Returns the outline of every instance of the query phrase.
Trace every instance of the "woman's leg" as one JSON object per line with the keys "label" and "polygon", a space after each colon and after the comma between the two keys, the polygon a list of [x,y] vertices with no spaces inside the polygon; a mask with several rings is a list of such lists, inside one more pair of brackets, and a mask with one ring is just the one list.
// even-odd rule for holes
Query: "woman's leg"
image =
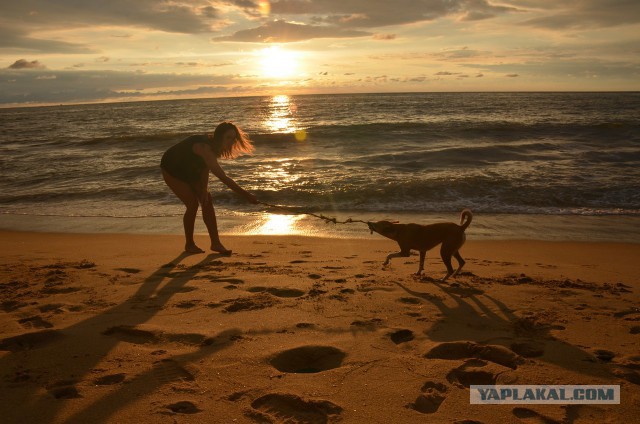
{"label": "woman's leg", "polygon": [[204,221],[209,233],[211,241],[211,250],[217,252],[225,254],[231,254],[231,250],[226,249],[222,244],[220,240],[217,225],[217,221],[211,195],[210,194],[208,189],[209,171],[207,170],[201,174],[200,185],[198,191],[198,196],[202,210],[203,221]]}
{"label": "woman's leg", "polygon": [[187,183],[174,177],[163,169],[162,170],[162,174],[165,181],[169,187],[184,204],[186,208],[183,218],[184,231],[186,240],[185,247],[185,251],[192,253],[201,253],[204,251],[197,247],[193,239],[195,219],[197,214],[198,206],[198,199],[192,187]]}

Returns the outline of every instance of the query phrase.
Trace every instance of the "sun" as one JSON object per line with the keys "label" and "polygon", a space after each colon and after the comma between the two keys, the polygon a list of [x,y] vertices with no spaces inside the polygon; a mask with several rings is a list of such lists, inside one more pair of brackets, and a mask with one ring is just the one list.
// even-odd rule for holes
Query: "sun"
{"label": "sun", "polygon": [[269,78],[285,78],[293,76],[298,67],[298,61],[297,54],[294,52],[285,50],[276,45],[260,50],[260,63],[262,75]]}

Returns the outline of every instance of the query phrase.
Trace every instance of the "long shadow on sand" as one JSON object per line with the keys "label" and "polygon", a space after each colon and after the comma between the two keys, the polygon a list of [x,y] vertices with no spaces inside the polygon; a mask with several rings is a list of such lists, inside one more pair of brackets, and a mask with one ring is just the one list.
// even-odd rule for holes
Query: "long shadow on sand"
{"label": "long shadow on sand", "polygon": [[[50,338],[45,345],[35,349],[16,348],[0,359],[0,365],[5,381],[9,379],[12,370],[19,369],[28,370],[41,368],[41,363],[52,363],[43,379],[47,382],[47,387],[53,387],[53,396],[42,387],[42,383],[27,381],[13,387],[21,393],[23,400],[19,405],[11,405],[4,399],[0,407],[1,422],[10,423],[52,423],[69,398],[76,397],[75,384],[91,378],[91,372],[124,338],[103,335],[108,328],[125,329],[124,340],[128,337],[144,336],[131,329],[127,334],[126,330],[148,321],[187,283],[194,278],[203,267],[221,255],[211,254],[195,265],[180,270],[176,267],[189,254],[183,253],[161,267],[146,278],[135,294],[124,302],[87,319],[60,330],[50,330],[32,334]],[[132,401],[129,390],[134,387],[139,395],[156,389],[162,385],[181,378],[188,378],[189,374],[183,368],[185,364],[201,359],[229,346],[238,330],[229,329],[209,339],[203,335],[183,335],[182,339],[200,342],[197,352],[157,361],[152,369],[137,376],[128,385],[126,393],[120,390],[75,414],[70,422],[104,422],[122,406]],[[153,308],[139,306],[152,298]]]}
{"label": "long shadow on sand", "polygon": [[[525,356],[564,368],[578,374],[611,380],[615,376],[611,373],[613,365],[596,359],[594,355],[578,347],[559,339],[552,334],[551,330],[560,330],[564,327],[547,324],[541,324],[525,318],[516,316],[511,309],[502,302],[474,287],[459,285],[451,286],[431,279],[428,283],[437,288],[440,293],[420,292],[409,288],[401,283],[395,283],[408,294],[427,301],[436,306],[441,313],[441,319],[429,328],[425,333],[432,341],[447,342],[470,342],[503,346]],[[576,381],[570,384],[581,383]]]}

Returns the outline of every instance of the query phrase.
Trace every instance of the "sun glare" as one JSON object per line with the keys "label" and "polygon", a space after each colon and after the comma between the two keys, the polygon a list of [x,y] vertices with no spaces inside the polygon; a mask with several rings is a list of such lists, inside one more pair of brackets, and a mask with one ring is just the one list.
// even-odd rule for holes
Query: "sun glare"
{"label": "sun glare", "polygon": [[302,218],[302,215],[289,215],[267,214],[262,218],[262,222],[260,223],[254,228],[248,231],[248,234],[271,235],[282,235],[303,234],[304,232],[296,227],[296,222]]}
{"label": "sun glare", "polygon": [[260,51],[260,65],[263,76],[270,78],[286,78],[292,76],[298,68],[298,60],[295,52],[285,50],[277,46],[271,46]]}

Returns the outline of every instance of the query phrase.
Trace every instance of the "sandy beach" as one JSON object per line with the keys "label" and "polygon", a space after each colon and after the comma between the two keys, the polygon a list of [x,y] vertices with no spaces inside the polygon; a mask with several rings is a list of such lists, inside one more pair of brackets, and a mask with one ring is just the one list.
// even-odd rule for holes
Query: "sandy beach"
{"label": "sandy beach", "polygon": [[[233,256],[181,254],[182,236],[36,233],[3,231],[1,235],[0,323],[1,417],[2,423],[315,423],[334,422],[357,423],[606,423],[635,422],[640,402],[640,282],[637,275],[639,244],[526,241],[468,241],[460,252],[467,261],[463,274],[442,284],[445,268],[435,250],[428,253],[424,277],[412,276],[418,266],[418,255],[395,259],[387,270],[381,267],[386,254],[397,251],[397,244],[374,235],[367,239],[338,239],[289,236],[228,236],[223,239]],[[615,384],[621,387],[620,405],[469,405],[469,384]],[[207,238],[200,236],[196,241],[204,247]]]}

